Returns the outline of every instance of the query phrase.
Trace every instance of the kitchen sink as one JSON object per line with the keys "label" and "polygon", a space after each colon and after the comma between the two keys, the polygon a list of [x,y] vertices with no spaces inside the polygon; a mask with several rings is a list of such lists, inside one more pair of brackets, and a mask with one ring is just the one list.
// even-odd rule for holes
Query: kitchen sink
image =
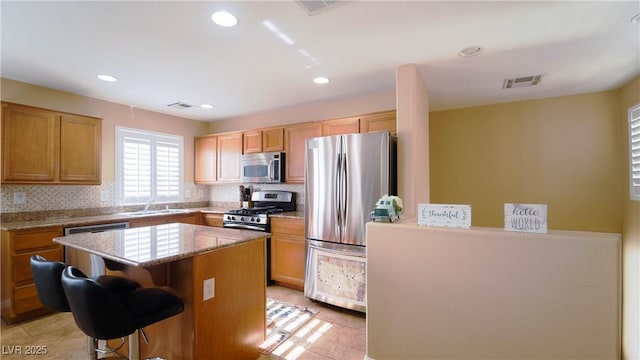
{"label": "kitchen sink", "polygon": [[191,211],[184,209],[163,209],[159,210],[140,210],[131,212],[119,213],[116,215],[127,216],[141,216],[161,214],[175,214],[188,213]]}

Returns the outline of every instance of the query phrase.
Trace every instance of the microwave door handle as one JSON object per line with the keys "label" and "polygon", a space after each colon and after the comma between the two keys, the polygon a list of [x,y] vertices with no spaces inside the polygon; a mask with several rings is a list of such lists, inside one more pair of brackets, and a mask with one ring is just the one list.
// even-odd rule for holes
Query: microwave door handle
{"label": "microwave door handle", "polygon": [[274,161],[272,160],[269,161],[268,172],[268,176],[271,181],[273,181],[274,167]]}

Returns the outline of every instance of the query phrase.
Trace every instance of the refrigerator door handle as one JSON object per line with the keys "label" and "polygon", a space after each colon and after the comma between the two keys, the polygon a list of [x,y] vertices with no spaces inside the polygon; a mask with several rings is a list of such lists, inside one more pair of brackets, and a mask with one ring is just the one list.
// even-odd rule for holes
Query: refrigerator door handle
{"label": "refrigerator door handle", "polygon": [[342,181],[342,168],[341,170],[342,162],[342,154],[338,152],[336,166],[337,167],[336,176],[335,182],[336,182],[335,190],[335,194],[336,200],[334,203],[335,204],[336,224],[339,230],[339,233],[341,233],[342,223],[342,214],[341,209],[342,197],[342,193],[341,195],[342,190],[340,185]]}
{"label": "refrigerator door handle", "polygon": [[342,185],[341,183],[342,193],[342,215],[343,222],[342,224],[343,230],[346,226],[347,222],[346,218],[347,214],[348,198],[348,173],[349,175],[348,169],[348,165],[347,161],[348,157],[346,153],[346,147],[343,141],[342,148]]}

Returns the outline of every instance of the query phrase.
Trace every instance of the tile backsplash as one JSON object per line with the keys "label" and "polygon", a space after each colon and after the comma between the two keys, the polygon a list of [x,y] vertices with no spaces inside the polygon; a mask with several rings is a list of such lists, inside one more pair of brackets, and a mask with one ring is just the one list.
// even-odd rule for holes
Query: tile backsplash
{"label": "tile backsplash", "polygon": [[[1,190],[1,213],[16,213],[42,211],[99,208],[112,207],[117,206],[115,181],[106,181],[99,185],[2,185]],[[238,184],[203,185],[192,183],[185,183],[184,188],[185,198],[184,202],[198,202],[207,201],[212,203],[219,202],[239,202]],[[244,186],[251,187],[253,191],[264,190],[275,190],[292,191],[297,193],[297,202],[299,209],[304,202],[304,184],[247,184]],[[27,196],[24,204],[14,204],[14,193],[23,193]]]}
{"label": "tile backsplash", "polygon": [[[283,191],[290,191],[296,193],[296,202],[299,209],[303,203],[304,205],[304,184],[244,184],[244,186],[252,188],[252,191],[278,190]],[[234,202],[239,202],[239,184],[220,184],[218,185],[211,185],[210,190],[211,194],[210,199],[211,201]]]}
{"label": "tile backsplash", "polygon": [[[110,207],[116,206],[116,198],[115,181],[106,181],[99,185],[2,185],[1,190],[1,213],[8,213],[57,210],[80,209]],[[210,191],[209,186],[185,183],[185,202],[210,201]],[[24,204],[14,204],[14,193],[23,193],[27,196]]]}

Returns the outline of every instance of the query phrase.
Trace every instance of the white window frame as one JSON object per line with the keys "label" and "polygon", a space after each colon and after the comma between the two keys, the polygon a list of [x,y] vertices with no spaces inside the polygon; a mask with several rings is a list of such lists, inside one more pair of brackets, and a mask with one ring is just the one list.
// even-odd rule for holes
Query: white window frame
{"label": "white window frame", "polygon": [[[146,204],[152,201],[157,202],[179,202],[184,200],[184,140],[183,136],[138,129],[116,126],[116,201],[118,205],[123,205]],[[125,198],[124,171],[124,148],[125,138],[132,138],[149,142],[151,147],[151,185],[150,196],[144,196],[132,198]],[[161,197],[158,195],[157,172],[157,151],[159,143],[167,143],[175,145],[178,150],[178,190],[176,196],[167,196]]]}
{"label": "white window frame", "polygon": [[629,109],[628,113],[629,131],[629,171],[630,193],[630,199],[633,200],[640,201],[640,103]]}

